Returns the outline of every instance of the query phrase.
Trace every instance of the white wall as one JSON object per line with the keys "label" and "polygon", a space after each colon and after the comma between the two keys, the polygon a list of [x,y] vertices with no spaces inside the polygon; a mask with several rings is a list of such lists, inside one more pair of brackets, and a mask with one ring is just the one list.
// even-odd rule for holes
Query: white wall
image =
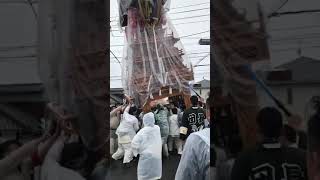
{"label": "white wall", "polygon": [[[291,112],[295,114],[298,114],[305,119],[306,109],[307,104],[313,96],[320,95],[320,84],[318,85],[302,85],[286,86],[288,85],[282,86],[274,86],[270,88],[275,97],[279,99],[290,111]],[[267,96],[265,92],[258,88],[259,102],[261,108],[267,106],[276,106],[271,99]],[[288,88],[291,87],[292,89],[292,101],[293,99],[292,105],[288,105],[287,94],[287,88]]]}

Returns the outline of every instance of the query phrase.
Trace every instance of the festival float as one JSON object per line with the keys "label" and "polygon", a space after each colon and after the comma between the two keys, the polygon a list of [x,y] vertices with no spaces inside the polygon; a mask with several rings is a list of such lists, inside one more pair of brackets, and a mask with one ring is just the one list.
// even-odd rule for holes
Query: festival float
{"label": "festival float", "polygon": [[144,111],[149,111],[152,105],[155,101],[168,98],[171,101],[179,102],[180,105],[190,106],[189,98],[190,94],[189,82],[194,80],[192,65],[186,56],[184,48],[176,31],[167,14],[170,5],[170,1],[162,0],[135,0],[133,1],[119,0],[120,27],[124,28],[125,38],[125,45],[123,53],[122,72],[123,85],[125,93],[135,98],[135,102],[138,106],[143,107]]}

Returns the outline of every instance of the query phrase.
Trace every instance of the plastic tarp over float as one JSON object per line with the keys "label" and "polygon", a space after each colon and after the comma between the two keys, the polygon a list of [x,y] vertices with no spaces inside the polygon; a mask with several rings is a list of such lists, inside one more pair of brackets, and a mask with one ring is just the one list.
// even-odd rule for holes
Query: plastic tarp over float
{"label": "plastic tarp over float", "polygon": [[123,86],[126,93],[135,98],[136,104],[144,106],[151,100],[168,96],[171,94],[190,94],[189,82],[194,80],[192,66],[185,53],[184,48],[176,31],[167,14],[170,5],[170,1],[160,0],[119,0],[120,26],[124,27],[125,37],[125,45],[123,53],[122,68],[122,72]]}
{"label": "plastic tarp over float", "polygon": [[265,29],[264,14],[257,0],[215,0],[213,6],[213,16],[214,20],[212,24],[214,45],[214,59],[223,76],[224,82],[224,87],[230,96],[232,104],[236,112],[236,116],[238,120],[239,128],[245,147],[249,147],[256,143],[256,125],[255,121],[256,115],[259,109],[258,104],[258,98],[256,92],[256,83],[252,75],[251,66],[258,62],[269,60],[269,51],[267,41],[267,35]]}

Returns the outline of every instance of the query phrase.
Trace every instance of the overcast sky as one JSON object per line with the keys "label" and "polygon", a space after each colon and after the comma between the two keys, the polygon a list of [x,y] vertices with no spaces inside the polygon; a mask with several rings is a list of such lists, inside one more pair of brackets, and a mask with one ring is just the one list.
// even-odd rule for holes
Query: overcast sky
{"label": "overcast sky", "polygon": [[[0,20],[1,24],[0,33],[0,84],[17,83],[31,83],[40,82],[36,72],[37,66],[37,57],[28,57],[31,55],[36,55],[36,46],[30,48],[30,45],[36,45],[37,37],[37,25],[30,7],[25,3],[7,3],[9,0],[0,0]],[[275,66],[298,57],[297,52],[300,42],[302,49],[302,54],[316,59],[320,59],[320,13],[309,13],[311,14],[283,16],[271,19],[267,21],[269,30],[270,40],[270,48],[272,65]],[[198,1],[190,0],[172,0],[170,15],[171,20],[186,17],[185,19],[175,20],[173,22],[179,35],[182,36],[209,30],[209,0],[202,0]],[[202,58],[196,56],[205,56],[209,51],[209,47],[198,45],[198,39],[210,37],[208,32],[182,39],[185,48],[187,53],[200,52],[204,53],[196,55],[194,54],[190,55],[190,60],[195,63]],[[290,11],[314,9],[320,9],[320,0],[290,0],[280,11]],[[120,72],[120,66],[111,55],[111,87],[121,87]],[[122,47],[117,45],[123,45],[123,37],[112,37],[115,36],[123,36],[117,31],[111,33],[111,49],[118,57],[122,57]],[[209,66],[195,69],[195,76],[197,81],[204,78],[209,79]],[[260,0],[267,11],[272,11],[281,4],[280,0]],[[117,0],[111,0],[111,19],[114,20],[118,13]],[[112,21],[112,30],[118,30],[116,25],[117,21]],[[210,64],[209,57],[199,64]],[[28,46],[28,48],[15,48],[9,51],[7,50],[20,46]],[[26,56],[22,58],[13,58],[16,56]]]}
{"label": "overcast sky", "polygon": [[[267,22],[270,38],[269,42],[270,48],[272,65],[275,66],[292,60],[298,57],[297,51],[301,46],[302,55],[314,58],[320,60],[320,32],[320,13],[310,13],[308,14],[301,14],[285,16],[271,18]],[[320,0],[289,0],[286,4],[279,12],[292,11],[306,10],[315,9],[320,9]],[[273,3],[273,7],[271,4],[272,1],[265,0],[261,2],[263,2],[266,8],[275,9],[276,5],[282,3]],[[278,0],[273,2],[279,2]]]}

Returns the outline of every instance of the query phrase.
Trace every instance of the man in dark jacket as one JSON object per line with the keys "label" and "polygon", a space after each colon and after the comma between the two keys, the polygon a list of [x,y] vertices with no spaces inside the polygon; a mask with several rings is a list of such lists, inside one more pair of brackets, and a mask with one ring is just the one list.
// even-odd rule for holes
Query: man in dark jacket
{"label": "man in dark jacket", "polygon": [[303,180],[307,179],[306,160],[306,153],[303,151],[296,148],[285,147],[281,147],[279,140],[281,133],[283,125],[281,113],[277,109],[270,107],[262,109],[258,114],[257,119],[257,124],[260,132],[262,136],[262,142],[253,149],[243,153],[236,160],[234,166],[232,170],[232,180],[298,180],[296,179]]}
{"label": "man in dark jacket", "polygon": [[205,111],[201,108],[198,107],[198,97],[196,96],[191,96],[190,100],[192,104],[192,107],[186,110],[183,114],[182,121],[182,125],[180,128],[180,137],[182,140],[186,140],[189,135],[194,132],[197,132],[203,129],[204,129],[205,125],[204,121],[206,117],[205,115]]}

